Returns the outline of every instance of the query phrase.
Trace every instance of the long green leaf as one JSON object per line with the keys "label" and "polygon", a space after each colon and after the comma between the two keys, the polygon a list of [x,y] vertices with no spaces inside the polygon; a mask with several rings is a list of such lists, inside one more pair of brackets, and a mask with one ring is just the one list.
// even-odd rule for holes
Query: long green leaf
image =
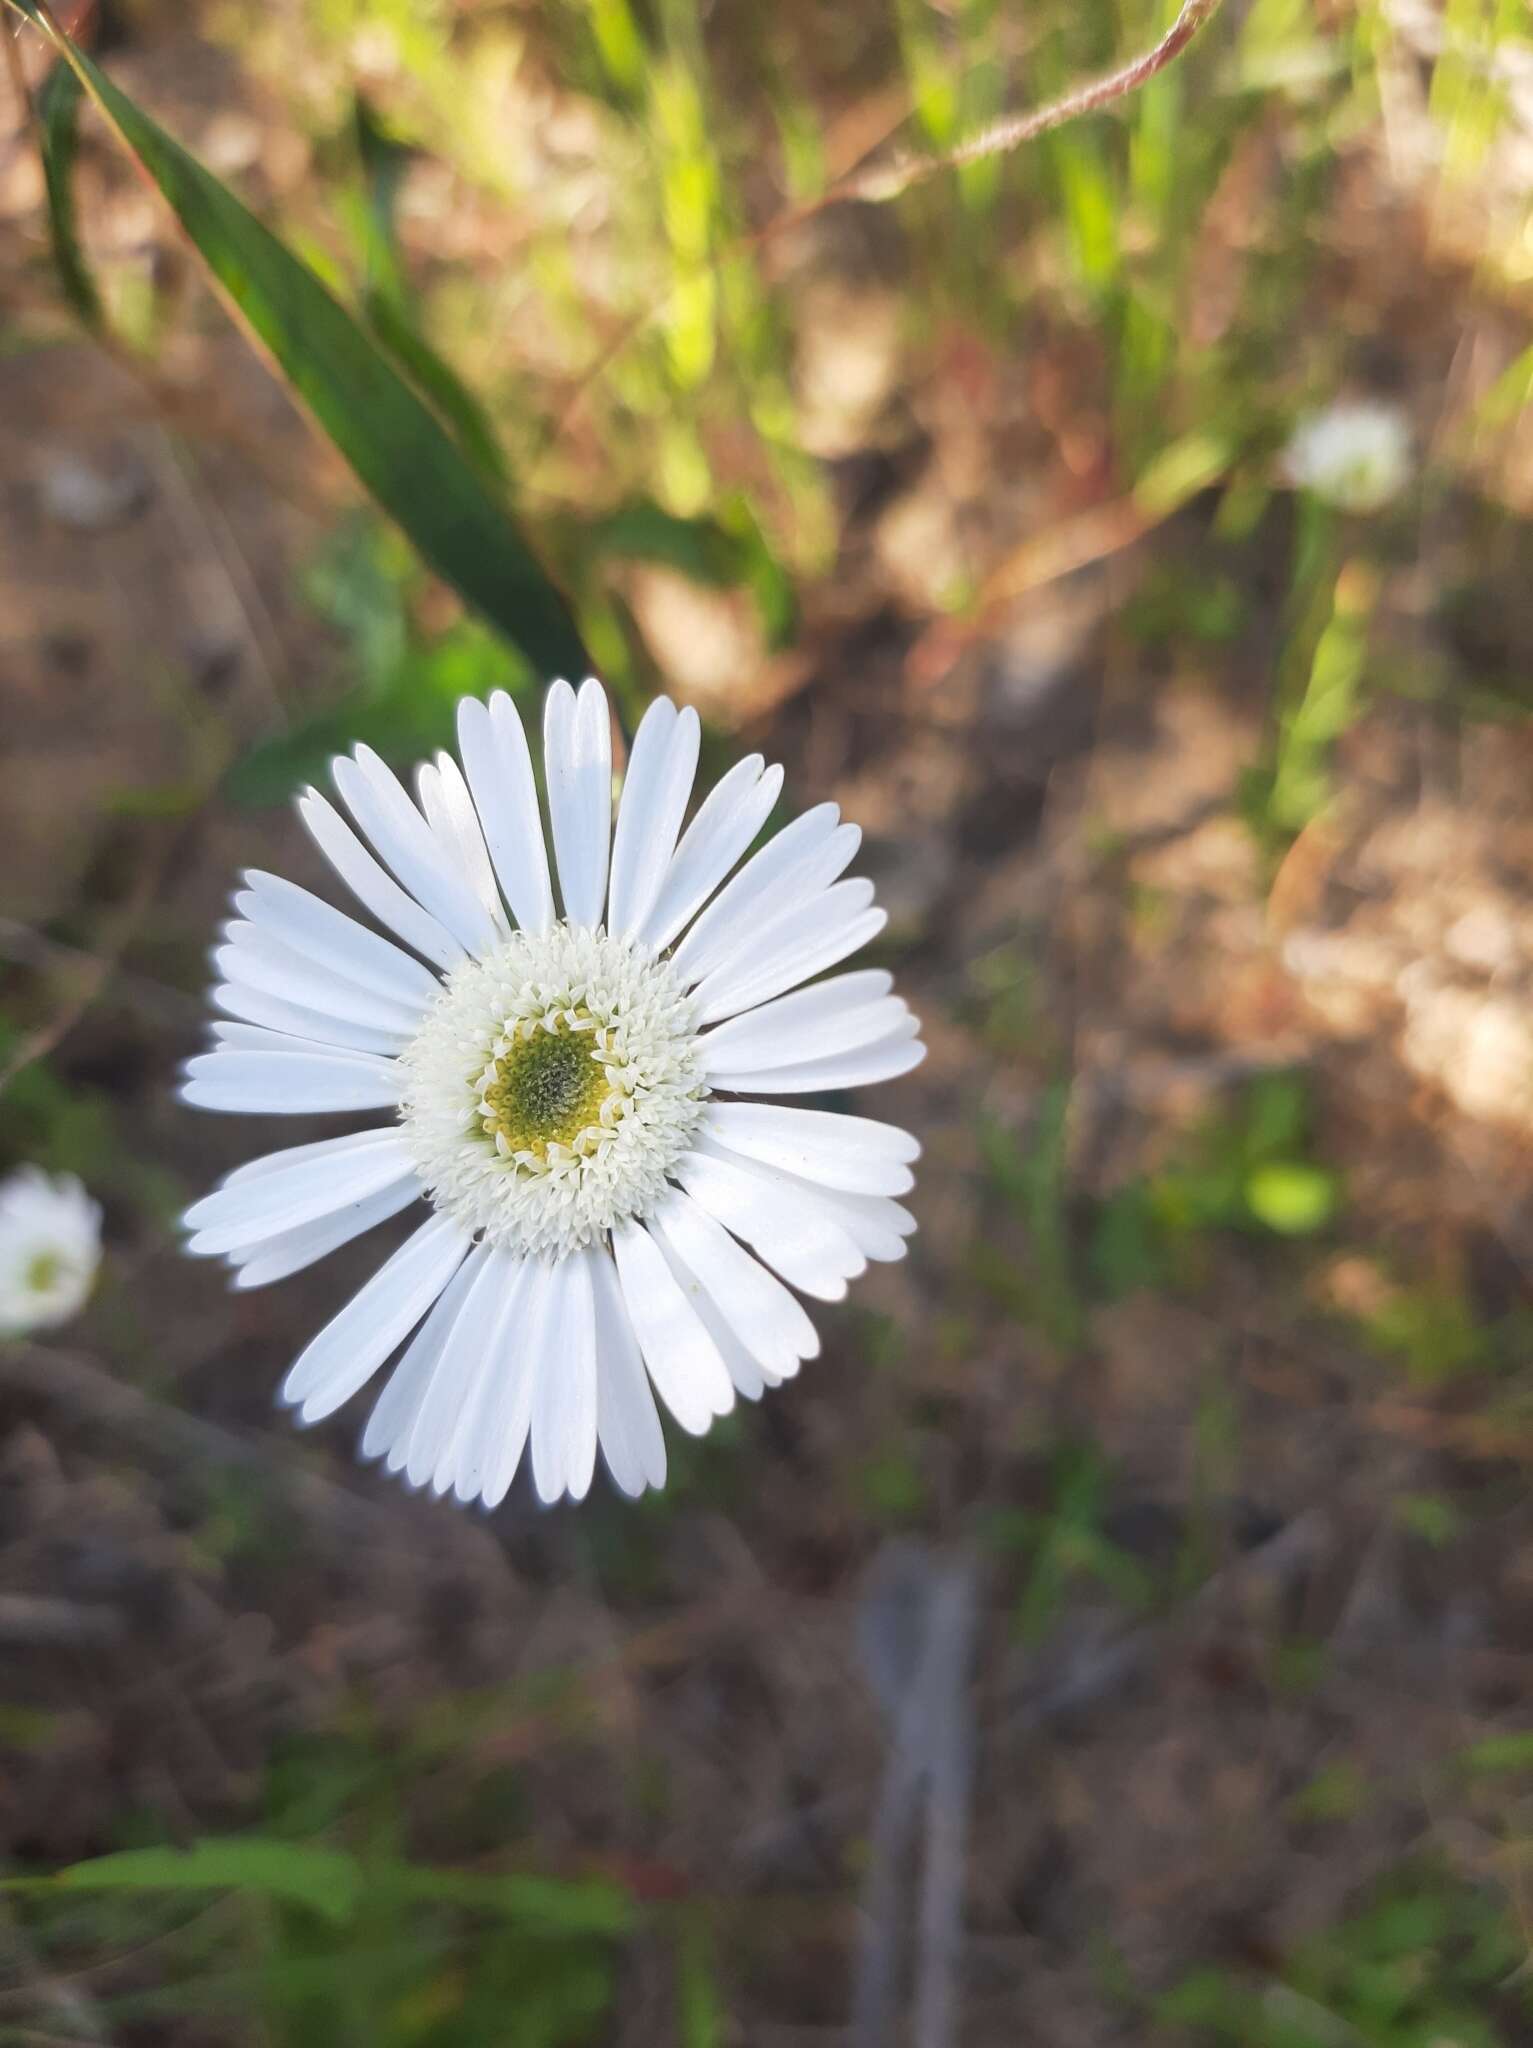
{"label": "long green leaf", "polygon": [[397,1902],[454,1906],[502,1918],[527,1936],[619,1936],[632,1930],[637,1916],[632,1897],[617,1886],[599,1879],[569,1881],[520,1873],[488,1874],[439,1869],[401,1863],[383,1863],[368,1867],[369,1890]]}
{"label": "long green leaf", "polygon": [[367,265],[361,306],[373,336],[453,431],[460,447],[495,491],[507,483],[506,463],[492,423],[484,407],[451,366],[426,338],[398,247],[397,201],[412,152],[387,134],[364,99],[356,99],[352,118],[365,186],[359,203],[357,227]]}
{"label": "long green leaf", "polygon": [[73,170],[78,144],[78,116],[84,90],[75,72],[62,60],[54,65],[37,100],[53,259],[63,291],[82,322],[95,333],[104,327],[103,308],[79,242],[73,188]]}
{"label": "long green leaf", "polygon": [[288,382],[379,504],[399,523],[427,562],[505,635],[541,674],[581,675],[591,667],[567,608],[506,511],[430,410],[358,322],[305,266],[219,181],[186,152],[65,37],[37,0],[8,0],[9,5],[39,23],[173,209],[210,271],[271,354]]}
{"label": "long green leaf", "polygon": [[175,1891],[230,1890],[257,1894],[307,1908],[337,1923],[348,1919],[356,1908],[363,1878],[356,1860],[345,1852],[257,1837],[199,1840],[183,1850],[157,1847],[109,1854],[65,1868],[46,1878],[5,1879],[4,1889],[39,1891],[62,1889],[86,1891]]}
{"label": "long green leaf", "polygon": [[569,1881],[521,1873],[492,1874],[442,1869],[390,1860],[366,1863],[342,1850],[262,1836],[199,1839],[185,1848],[156,1847],[112,1853],[66,1867],[46,1877],[13,1877],[0,1880],[0,1890],[36,1893],[54,1890],[156,1892],[217,1890],[254,1894],[309,1909],[338,1924],[351,1919],[365,1896],[398,1904],[437,1904],[483,1913],[504,1920],[530,1936],[616,1936],[631,1930],[635,1915],[632,1899],[619,1887],[599,1879]]}

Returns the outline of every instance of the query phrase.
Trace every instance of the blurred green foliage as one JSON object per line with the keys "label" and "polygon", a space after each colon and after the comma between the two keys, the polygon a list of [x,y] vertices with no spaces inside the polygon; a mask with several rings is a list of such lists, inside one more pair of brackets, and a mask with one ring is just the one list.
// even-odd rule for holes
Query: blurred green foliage
{"label": "blurred green foliage", "polygon": [[1156,2019],[1178,2041],[1230,2048],[1334,2048],[1344,2042],[1379,2048],[1516,2048],[1533,2016],[1526,1980],[1525,1948],[1494,1899],[1445,1872],[1428,1867],[1393,1879],[1370,1907],[1296,1949],[1292,1957],[1263,1977],[1244,1971],[1212,1969],[1195,1974],[1157,2004]]}
{"label": "blurred green foliage", "polygon": [[[879,9],[735,9],[727,37],[699,0],[554,0],[531,30],[519,11],[428,0],[313,0],[295,65],[293,11],[225,0],[222,30],[312,142],[317,174],[285,193],[277,226],[356,315],[358,332],[435,423],[470,492],[525,532],[630,714],[659,675],[623,581],[636,563],[742,598],[766,651],[784,647],[836,568],[845,526],[835,469],[800,445],[797,307],[772,251],[748,231],[845,168],[837,117],[864,97],[909,110],[912,139],[940,150],[1021,97],[1038,102],[1163,31],[1173,0],[1056,0],[1018,12],[988,0],[894,0]],[[1258,643],[1269,730],[1239,794],[1252,833],[1274,854],[1332,804],[1346,736],[1378,688],[1425,696],[1452,715],[1527,720],[1526,678],[1493,659],[1379,669],[1374,613],[1387,521],[1347,530],[1276,490],[1275,459],[1295,415],[1334,396],[1365,358],[1349,319],[1316,317],[1316,271],[1357,140],[1379,123],[1383,6],[1252,0],[1130,103],[910,194],[890,270],[909,362],[965,339],[984,363],[1063,362],[1077,470],[1146,523],[1194,521],[1195,543],[1153,558],[1114,623],[1130,659],[1172,668]],[[545,2048],[608,2040],[620,1945],[650,1922],[606,1881],[530,1879],[507,1870],[522,1819],[519,1779],[482,1783],[454,1822],[473,1868],[417,1861],[406,1837],[436,1762],[520,1703],[458,1695],[392,1756],[352,1733],[293,1745],[271,1772],[262,1829],[169,1851],[151,1841],[26,1884],[13,1901],[48,1958],[159,1942],[164,1980],[105,2004],[107,2019],[148,2029],[171,2015],[238,2015],[276,2044]],[[1100,1309],[1144,1289],[1195,1294],[1216,1242],[1234,1236],[1297,1286],[1350,1220],[1302,1075],[1259,1076],[1103,1201],[1082,1198],[1071,1175],[1069,1063],[1029,932],[971,963],[967,1010],[985,1056],[1040,1081],[1026,1127],[985,1121],[977,1161],[1003,1218],[945,1298],[943,1357],[965,1356],[993,1312],[1068,1363],[1088,1358]],[[1192,1976],[1154,2008],[1160,2036],[1204,2048],[1511,2048],[1527,2034],[1524,1953],[1498,1895],[1413,1867],[1358,1912],[1262,1972],[1223,1963]],[[320,688],[228,774],[239,801],[276,803],[359,740],[400,764],[449,741],[455,701],[504,687],[527,702],[540,678],[504,602],[499,631],[443,603],[396,528],[354,513],[305,571],[305,593],[331,648]],[[1067,1427],[1042,1448],[1040,1498],[983,1520],[1021,1642],[1040,1644],[1079,1593],[1109,1600],[1132,1621],[1201,1581],[1236,1457],[1236,1414],[1216,1356],[1198,1406],[1183,1553],[1164,1574],[1114,1535],[1118,1472],[1097,1443]],[[107,1093],[40,1061],[6,1091],[5,1150],[89,1177],[155,1219],[172,1196],[124,1145]],[[615,1606],[657,1597],[676,1515],[736,1504],[731,1438],[759,1425],[738,1417],[703,1445],[673,1441],[670,1490],[619,1517],[592,1507],[581,1555]],[[1507,1367],[1527,1332],[1486,1317],[1462,1284],[1392,1281],[1377,1311],[1356,1319],[1371,1346],[1421,1388]],[[1446,179],[1471,191],[1506,112],[1486,57],[1525,26],[1520,0],[1449,0],[1429,94]],[[131,320],[87,265],[71,188],[78,94],[57,70],[42,99],[56,264],[75,313],[148,350],[162,333],[151,283]],[[935,1505],[921,1432],[893,1426],[847,1462],[852,1513],[876,1530],[918,1523]],[[732,2040],[716,1931],[690,1908],[663,1919],[680,2048]],[[544,70],[581,108],[576,154],[613,231],[582,261],[555,170],[534,148]],[[517,215],[515,256],[477,264],[434,249],[405,204],[419,174],[445,179],[454,218],[488,205]],[[1342,1762],[1297,1791],[1292,1811],[1307,1827],[1340,1828],[1368,1804],[1367,1780]],[[196,1538],[218,1557],[283,1540],[233,1483]],[[1504,435],[1533,396],[1531,348],[1478,400],[1476,431]],[[1429,1547],[1455,1542],[1463,1513],[1445,1497],[1412,1491],[1393,1503],[1399,1525]],[[1516,1735],[1466,1747],[1461,1775],[1496,1787],[1530,1762]],[[1274,1683],[1298,1696],[1319,1684],[1325,1649],[1296,1636],[1280,1651]],[[1475,619],[1480,591],[1471,575],[1442,604],[1448,638]],[[868,1333],[868,1361],[910,1378],[898,1329]],[[1430,484],[1441,507],[1465,487],[1445,450]],[[16,1745],[47,1732],[10,1704],[0,1729]],[[591,1710],[572,1680],[546,1700],[578,1721]]]}
{"label": "blurred green foliage", "polygon": [[435,633],[421,628],[416,610],[423,578],[399,536],[369,514],[358,514],[339,531],[305,578],[309,602],[340,643],[338,667],[346,685],[329,708],[243,753],[232,766],[225,786],[236,801],[255,804],[282,802],[307,783],[323,781],[333,756],[365,742],[396,763],[420,759],[453,742],[456,704],[465,696],[485,697],[502,688],[529,705],[538,698],[532,668],[487,626],[466,617]]}
{"label": "blurred green foliage", "polygon": [[1013,1625],[1022,1642],[1033,1645],[1043,1642],[1061,1615],[1071,1591],[1084,1583],[1104,1591],[1131,1614],[1142,1614],[1154,1604],[1157,1590],[1153,1574],[1131,1552],[1113,1540],[1107,1528],[1112,1502],[1112,1474],[1094,1444],[1068,1442],[1056,1455],[1049,1478],[1047,1505],[1037,1510],[999,1509],[986,1520],[988,1542],[1003,1557],[1015,1557],[1021,1572],[1021,1587],[1012,1609]]}
{"label": "blurred green foliage", "polygon": [[[0,1879],[44,1952],[67,1952],[86,1932],[128,1949],[151,1942],[160,1961],[150,1977],[100,2001],[111,2024],[140,2029],[186,2017],[256,2021],[265,2038],[289,2048],[363,2042],[403,2048],[428,2041],[454,2048],[574,2048],[606,2039],[618,1946],[639,1927],[638,1911],[624,1889],[600,1877],[556,1879],[497,1868],[442,1868],[402,1854],[403,1799],[432,1751],[412,1742],[397,1756],[360,1729],[290,1743],[274,1764],[268,1788],[270,1831],[202,1840],[183,1848],[129,1848],[38,1877]],[[683,1929],[682,1955],[692,2029],[682,2040],[706,2042],[707,1951]],[[481,1832],[492,1811],[483,1785],[475,1802]],[[456,1722],[451,1742],[460,1748],[470,1722]],[[210,1911],[207,1901],[223,1898],[228,1910]]]}
{"label": "blurred green foliage", "polygon": [[974,1249],[976,1274],[1024,1320],[1037,1326],[1057,1348],[1067,1352],[1079,1344],[1085,1329],[1085,1311],[1077,1284],[1066,1203],[1068,1186],[1067,1151],[1069,1088],[1058,1082],[1045,1089],[1026,1143],[993,1122],[981,1127],[981,1146],[993,1185],[1018,1218],[1025,1239],[1021,1260],[1013,1245],[984,1242]]}
{"label": "blurred green foliage", "polygon": [[1258,1236],[1307,1237],[1326,1230],[1341,1206],[1341,1187],[1336,1173],[1311,1156],[1313,1113],[1308,1085],[1301,1075],[1276,1073],[1256,1078],[1231,1111],[1211,1115],[1183,1141],[1180,1153],[1155,1171],[1122,1187],[1101,1204],[1092,1233],[1089,1255],[1094,1280],[1107,1299],[1119,1298],[1141,1286],[1170,1283],[1196,1274],[1201,1239],[1210,1231],[1235,1230]]}

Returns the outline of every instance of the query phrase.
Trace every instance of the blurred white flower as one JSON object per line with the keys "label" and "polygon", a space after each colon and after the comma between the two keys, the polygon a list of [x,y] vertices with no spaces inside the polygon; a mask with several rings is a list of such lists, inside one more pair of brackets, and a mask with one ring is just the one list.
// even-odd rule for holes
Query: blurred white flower
{"label": "blurred white flower", "polygon": [[923,1057],[916,1021],[881,969],[823,975],[873,938],[885,922],[867,880],[840,880],[861,840],[830,803],[810,809],[745,859],[778,799],[783,773],[753,754],[721,779],[682,832],[700,751],[698,714],[659,700],[638,727],[614,820],[609,706],[599,683],[549,690],[544,728],[548,834],[521,721],[509,696],[459,706],[460,765],[446,752],[418,770],[415,802],[370,749],[332,763],[336,790],[378,858],[315,790],[298,807],[317,844],[389,939],[282,879],[251,871],[217,953],[215,1049],[190,1061],[184,1099],[209,1110],[388,1112],[384,1127],[281,1151],[241,1167],[186,1215],[192,1252],[227,1257],[244,1288],[283,1278],[409,1205],[429,1204],[413,1235],[297,1358],[282,1393],[308,1423],[335,1411],[405,1347],[363,1435],[362,1453],[462,1501],[500,1502],[527,1451],[540,1497],[584,1496],[599,1446],[616,1483],[630,1495],[663,1483],[667,1463],[654,1393],[689,1433],[797,1373],[819,1338],[791,1289],[834,1301],[870,1261],[900,1258],[915,1220],[894,1198],[910,1188],[916,1141],[885,1123],[757,1099],[841,1090],[902,1075]]}
{"label": "blurred white flower", "polygon": [[1301,420],[1293,432],[1282,462],[1289,481],[1346,512],[1374,513],[1404,490],[1413,471],[1410,425],[1399,409],[1376,400],[1341,400]]}
{"label": "blurred white flower", "polygon": [[23,1167],[0,1184],[0,1339],[64,1324],[80,1310],[90,1293],[100,1263],[100,1210],[73,1176],[50,1177],[35,1167]]}

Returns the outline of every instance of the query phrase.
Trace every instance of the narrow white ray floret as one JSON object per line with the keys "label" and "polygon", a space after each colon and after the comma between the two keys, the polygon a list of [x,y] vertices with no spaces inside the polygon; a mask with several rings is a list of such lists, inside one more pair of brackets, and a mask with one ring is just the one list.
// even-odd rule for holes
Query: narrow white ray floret
{"label": "narrow white ray floret", "polygon": [[186,1213],[190,1252],[226,1258],[241,1289],[282,1279],[412,1205],[426,1205],[413,1231],[292,1364],[281,1393],[305,1423],[330,1415],[400,1353],[366,1426],[360,1450],[416,1485],[494,1507],[525,1460],[541,1499],[585,1496],[599,1448],[616,1486],[630,1495],[664,1483],[667,1458],[656,1399],[688,1433],[796,1374],[819,1338],[795,1292],[837,1300],[870,1261],[900,1258],[915,1221],[901,1203],[920,1147],[904,1130],[856,1116],[753,1098],[841,1090],[904,1073],[923,1056],[917,1023],[881,969],[832,972],[883,928],[870,883],[844,877],[861,839],[828,803],[808,811],[749,855],[780,795],[783,773],[754,755],[738,764],[687,819],[700,748],[697,714],[659,700],[640,723],[614,816],[611,713],[599,683],[550,688],[542,721],[546,824],[524,727],[508,696],[459,706],[460,763],[445,752],[416,771],[414,798],[368,748],[333,763],[333,782],[351,821],[314,789],[298,800],[305,827],[377,929],[279,877],[249,871],[217,948],[212,1048],[189,1061],[182,1097],[201,1108],[266,1114],[388,1112],[381,1127],[285,1148],[237,1169]]}

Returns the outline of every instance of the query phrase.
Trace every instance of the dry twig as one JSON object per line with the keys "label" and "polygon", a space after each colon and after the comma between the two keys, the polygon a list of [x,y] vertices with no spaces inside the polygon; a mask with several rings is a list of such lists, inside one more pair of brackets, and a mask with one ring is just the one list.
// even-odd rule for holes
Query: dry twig
{"label": "dry twig", "polygon": [[[241,1436],[155,1399],[105,1371],[85,1357],[56,1348],[22,1342],[0,1351],[0,1388],[62,1406],[191,1469],[272,1471],[275,1452],[258,1438]],[[289,1461],[282,1464],[280,1478],[286,1496],[339,1530],[365,1535],[373,1544],[395,1518],[389,1509]],[[444,1518],[433,1525],[447,1533],[463,1526],[453,1518]]]}
{"label": "dry twig", "polygon": [[1078,86],[1041,108],[1002,117],[967,139],[942,152],[900,155],[887,164],[864,167],[836,181],[819,197],[775,218],[754,239],[759,245],[837,204],[854,201],[881,203],[893,199],[939,173],[1011,151],[1041,135],[1133,93],[1175,60],[1222,6],[1224,0],[1186,0],[1173,24],[1153,48],[1113,71]]}
{"label": "dry twig", "polygon": [[[936,1566],[918,1552],[893,1562],[896,1572],[863,1613],[869,1660],[886,1707],[900,1698],[894,1740],[871,1836],[852,2024],[854,2048],[880,2048],[892,2038],[901,1949],[903,1874],[909,1843],[924,1809],[925,1841],[916,1948],[915,2040],[918,2048],[952,2048],[956,2033],[972,1741],[968,1685],[976,1600],[976,1569],[967,1558]],[[898,1610],[914,1593],[920,1610],[900,1622]],[[913,1663],[913,1671],[896,1672],[901,1662]]]}
{"label": "dry twig", "polygon": [[124,907],[114,920],[111,935],[97,954],[89,955],[76,992],[49,1021],[24,1037],[0,1070],[0,1095],[28,1067],[48,1056],[103,993],[148,910],[170,851],[168,846],[145,864]]}
{"label": "dry twig", "polygon": [[126,1619],[118,1608],[103,1604],[84,1604],[59,1598],[0,1593],[0,1646],[80,1650],[108,1647],[122,1640],[126,1632]]}

